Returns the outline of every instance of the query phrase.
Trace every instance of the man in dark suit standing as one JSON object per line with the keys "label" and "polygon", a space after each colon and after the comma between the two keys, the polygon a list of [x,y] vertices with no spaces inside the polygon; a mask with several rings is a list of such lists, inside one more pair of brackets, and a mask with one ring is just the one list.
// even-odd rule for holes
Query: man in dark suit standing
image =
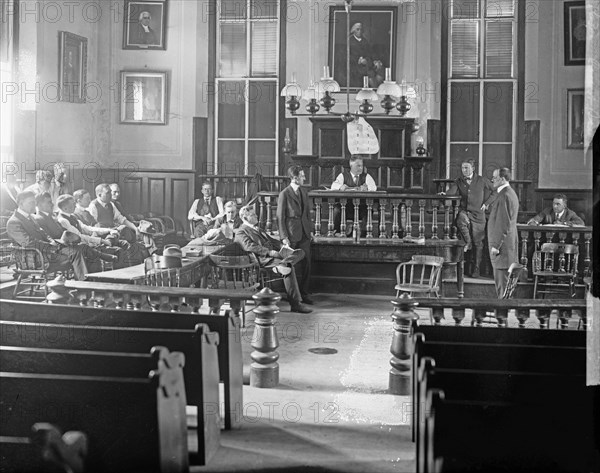
{"label": "man in dark suit standing", "polygon": [[556,194],[553,198],[553,204],[552,208],[546,208],[541,212],[527,222],[528,225],[555,225],[578,226],[585,226],[584,221],[573,211],[567,207],[567,196],[563,194]]}
{"label": "man in dark suit standing", "polygon": [[[288,256],[292,249],[284,246],[281,241],[274,239],[258,227],[258,218],[253,207],[247,206],[240,209],[240,217],[243,223],[237,230],[235,234],[235,241],[247,252],[254,253],[258,259],[261,267],[272,267],[274,272],[282,275],[286,291],[292,312],[306,313],[313,311],[301,303],[302,298],[293,266],[305,255],[301,250],[294,250],[294,255]],[[290,260],[286,262],[293,267],[283,265],[284,260]]]}
{"label": "man in dark suit standing", "polygon": [[466,252],[472,249],[472,262],[470,275],[475,278],[479,278],[483,249],[483,242],[485,235],[485,211],[495,199],[497,195],[492,184],[487,178],[477,175],[474,171],[474,161],[470,159],[462,162],[461,166],[462,176],[458,177],[450,187],[446,195],[453,196],[459,195],[461,197],[458,214],[456,218],[456,225],[465,243],[464,251]]}
{"label": "man in dark suit standing", "polygon": [[509,168],[500,168],[493,171],[492,183],[498,194],[491,207],[487,233],[490,257],[493,269],[496,288],[498,298],[502,298],[508,279],[508,269],[512,263],[518,263],[518,243],[517,220],[519,205],[518,197],[510,185],[511,176]]}
{"label": "man in dark suit standing", "polygon": [[50,261],[50,269],[67,270],[71,265],[76,279],[83,280],[88,271],[81,246],[65,246],[51,238],[32,218],[36,206],[35,193],[28,191],[24,191],[17,195],[17,209],[7,222],[7,235],[22,247],[35,248],[41,251],[46,261]]}
{"label": "man in dark suit standing", "polygon": [[309,297],[309,289],[311,269],[311,237],[310,204],[307,190],[302,187],[305,180],[305,173],[299,165],[292,165],[288,170],[288,175],[291,180],[290,185],[281,191],[278,199],[277,214],[279,234],[283,244],[295,249],[300,249],[304,251],[305,257],[302,263],[296,266],[301,266],[299,287],[301,292],[302,302],[312,305],[313,301]]}

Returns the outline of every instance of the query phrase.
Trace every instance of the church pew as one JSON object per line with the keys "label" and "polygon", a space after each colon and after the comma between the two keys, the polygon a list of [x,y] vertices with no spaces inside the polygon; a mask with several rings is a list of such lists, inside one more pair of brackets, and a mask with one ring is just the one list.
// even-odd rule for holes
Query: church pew
{"label": "church pew", "polygon": [[[191,457],[194,463],[206,464],[218,448],[220,441],[220,433],[217,350],[218,335],[209,331],[205,324],[197,324],[193,330],[177,329],[78,325],[68,324],[50,324],[8,321],[0,321],[0,344],[7,346],[53,349],[83,350],[130,353],[146,353],[154,346],[165,346],[174,351],[183,352],[186,362],[183,372],[187,402],[197,408],[197,416],[198,454]],[[90,308],[81,314],[85,317],[87,311],[94,312]],[[54,309],[63,309],[59,305]]]}
{"label": "church pew", "polygon": [[193,329],[198,323],[207,324],[210,330],[218,334],[219,340],[217,348],[220,380],[224,383],[225,429],[238,428],[242,417],[236,414],[242,410],[243,366],[239,317],[229,316],[230,312],[224,317],[212,315],[202,315],[195,313],[171,313],[98,308],[94,309],[85,307],[48,305],[40,306],[41,310],[32,310],[27,302],[3,300],[0,320],[72,325],[130,327],[185,329]]}
{"label": "church pew", "polygon": [[[82,354],[54,349],[45,353],[41,350],[3,348],[0,399],[0,412],[2,419],[0,426],[2,471],[14,472],[67,471],[45,461],[43,453],[33,440],[33,425],[42,422],[53,423],[62,430],[83,432],[87,438],[87,452],[83,456],[84,472],[157,472],[166,473],[187,472],[189,467],[185,407],[185,390],[182,371],[184,360],[182,353],[171,353],[163,346],[152,350],[152,355],[105,353]],[[62,458],[65,451],[53,446],[51,456]],[[119,376],[103,376],[110,364]]]}

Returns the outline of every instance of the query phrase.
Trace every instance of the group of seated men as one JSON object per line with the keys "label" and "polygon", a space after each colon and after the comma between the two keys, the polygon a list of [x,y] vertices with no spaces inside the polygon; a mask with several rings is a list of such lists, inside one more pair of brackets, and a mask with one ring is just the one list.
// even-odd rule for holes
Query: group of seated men
{"label": "group of seated men", "polygon": [[[310,272],[310,244],[311,238],[309,214],[310,204],[306,189],[301,187],[304,181],[304,171],[298,166],[293,166],[287,171],[292,183],[280,193],[278,211],[280,239],[276,239],[258,227],[258,217],[252,205],[243,206],[238,213],[236,202],[228,201],[224,204],[222,199],[213,195],[213,189],[210,182],[204,182],[202,186],[203,199],[194,200],[187,217],[193,226],[195,239],[187,244],[192,247],[217,244],[222,245],[235,242],[246,252],[255,254],[260,265],[279,275],[283,281],[292,312],[307,313],[313,312],[307,305],[313,304],[308,292]],[[298,267],[300,281],[295,273]]]}
{"label": "group of seated men", "polygon": [[29,188],[16,195],[17,208],[7,222],[7,235],[20,246],[40,250],[45,261],[50,264],[49,269],[66,272],[72,268],[75,279],[82,280],[86,274],[101,271],[105,262],[111,263],[112,269],[142,263],[149,254],[145,247],[137,241],[138,228],[119,211],[109,184],[100,184],[95,189],[96,199],[92,200],[88,191],[84,189],[77,190],[72,194],[64,193],[57,196],[54,202],[51,193],[42,186],[37,194]]}

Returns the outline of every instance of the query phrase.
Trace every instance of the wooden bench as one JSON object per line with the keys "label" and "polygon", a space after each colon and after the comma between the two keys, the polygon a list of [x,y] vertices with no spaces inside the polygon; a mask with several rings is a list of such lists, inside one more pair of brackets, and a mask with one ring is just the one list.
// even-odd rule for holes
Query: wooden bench
{"label": "wooden bench", "polygon": [[[170,353],[164,346],[153,349],[152,354],[88,353],[26,348],[1,347],[0,360],[2,366],[0,400],[2,420],[0,424],[2,471],[27,472],[54,471],[67,471],[45,461],[38,447],[31,440],[33,425],[41,421],[55,424],[64,430],[82,431],[87,437],[88,452],[84,461],[85,472],[187,472],[189,468],[185,408],[185,392],[182,370],[185,361],[181,353]],[[61,458],[64,452],[52,449],[52,456]]]}
{"label": "wooden bench", "polygon": [[[87,307],[54,305],[37,306],[44,310],[31,310],[30,304],[13,301],[2,301],[3,310],[0,316],[0,320],[43,323],[50,324],[54,323],[70,325],[129,327],[141,327],[153,329],[185,329],[192,330],[198,324],[207,324],[211,332],[217,332],[219,339],[217,350],[218,354],[219,376],[224,385],[225,429],[239,428],[242,416],[237,414],[243,410],[243,365],[241,344],[240,321],[239,317],[229,316],[202,315],[195,313],[169,313],[98,308],[93,310]],[[192,397],[188,396],[188,402]]]}
{"label": "wooden bench", "polygon": [[[193,463],[206,464],[218,448],[220,441],[220,428],[218,383],[219,379],[217,351],[218,335],[210,331],[206,324],[197,324],[193,330],[178,329],[106,326],[85,324],[81,325],[50,323],[38,323],[11,321],[0,321],[0,345],[49,349],[83,350],[130,353],[148,353],[153,346],[165,346],[174,351],[183,352],[186,362],[183,372],[187,402],[197,408],[197,421],[198,453],[191,456]],[[96,310],[81,308],[80,316],[84,322],[88,318],[92,318]],[[57,312],[64,308],[56,305]]]}
{"label": "wooden bench", "polygon": [[[585,333],[576,331],[486,328],[467,328],[435,326],[415,328],[415,354],[413,358],[413,432],[417,441],[417,471],[530,471],[541,468],[545,471],[557,471],[569,467],[572,455],[579,458],[570,464],[580,469],[590,461],[592,433],[590,393],[585,389]],[[454,416],[452,409],[458,405],[461,415]],[[433,408],[442,404],[443,414]],[[448,424],[449,419],[454,419],[454,423]]]}

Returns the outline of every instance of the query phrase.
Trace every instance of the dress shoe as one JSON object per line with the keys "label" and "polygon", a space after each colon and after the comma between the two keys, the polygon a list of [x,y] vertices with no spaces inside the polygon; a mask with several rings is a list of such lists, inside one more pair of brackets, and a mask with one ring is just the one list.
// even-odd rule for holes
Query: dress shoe
{"label": "dress shoe", "polygon": [[471,250],[472,246],[472,244],[473,243],[469,242],[467,243],[466,243],[463,249],[465,253],[470,250]]}
{"label": "dress shoe", "polygon": [[311,309],[300,303],[300,304],[292,306],[291,307],[290,311],[293,312],[307,314],[312,312],[312,309]]}
{"label": "dress shoe", "polygon": [[472,273],[471,277],[474,278],[480,278],[480,272],[478,267],[475,267]]}
{"label": "dress shoe", "polygon": [[280,265],[278,266],[273,267],[273,272],[280,275],[285,276],[290,274],[292,270],[293,269],[287,266]]}
{"label": "dress shoe", "polygon": [[305,295],[303,296],[302,297],[302,303],[310,305],[314,305],[314,302],[309,296]]}

